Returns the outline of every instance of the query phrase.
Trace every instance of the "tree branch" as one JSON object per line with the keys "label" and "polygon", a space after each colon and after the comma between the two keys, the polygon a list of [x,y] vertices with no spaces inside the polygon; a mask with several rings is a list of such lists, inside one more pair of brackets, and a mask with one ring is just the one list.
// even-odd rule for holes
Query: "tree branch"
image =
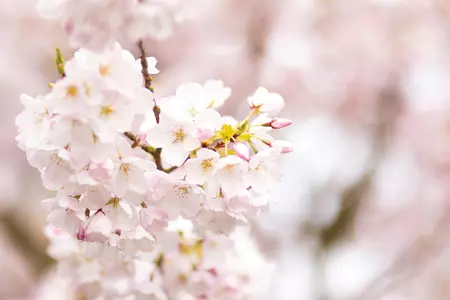
{"label": "tree branch", "polygon": [[[152,76],[149,74],[148,69],[148,63],[146,57],[146,52],[142,40],[139,40],[137,43],[140,53],[141,65],[142,69],[141,72],[143,76],[144,80],[144,86],[154,94],[154,89],[152,86]],[[154,106],[153,111],[157,123],[159,123],[160,119],[160,109],[156,102],[155,97],[153,97]]]}

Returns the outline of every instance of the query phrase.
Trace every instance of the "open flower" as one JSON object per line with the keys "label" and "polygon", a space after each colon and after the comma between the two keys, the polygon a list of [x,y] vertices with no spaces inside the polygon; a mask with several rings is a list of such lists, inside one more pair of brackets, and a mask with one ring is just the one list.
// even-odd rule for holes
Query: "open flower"
{"label": "open flower", "polygon": [[196,152],[196,158],[190,159],[186,162],[185,166],[186,172],[186,180],[191,183],[196,184],[203,184],[207,181],[213,177],[213,172],[216,165],[220,156],[217,152],[208,149],[202,148]]}
{"label": "open flower", "polygon": [[248,171],[245,176],[252,188],[261,193],[269,191],[278,182],[281,177],[281,173],[278,165],[275,160],[278,158],[281,153],[281,148],[269,148],[259,152],[249,161],[248,166]]}
{"label": "open flower", "polygon": [[247,99],[248,102],[251,108],[258,109],[260,112],[269,114],[274,115],[278,114],[284,107],[284,100],[281,95],[275,93],[271,93],[266,89],[262,87],[259,87],[252,96]]}
{"label": "open flower", "polygon": [[161,114],[161,122],[152,128],[150,130],[147,134],[147,142],[154,147],[159,147],[164,149],[163,154],[164,159],[171,165],[176,166],[183,164],[189,154],[200,146],[200,143],[197,139],[197,130],[195,125],[192,121],[184,119],[177,119],[166,114]]}

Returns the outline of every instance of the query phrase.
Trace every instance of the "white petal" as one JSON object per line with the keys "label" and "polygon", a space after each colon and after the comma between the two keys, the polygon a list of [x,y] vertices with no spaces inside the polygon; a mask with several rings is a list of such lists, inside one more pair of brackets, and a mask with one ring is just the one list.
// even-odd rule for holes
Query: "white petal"
{"label": "white petal", "polygon": [[190,135],[186,136],[183,142],[183,148],[188,151],[192,151],[200,147],[201,144],[200,143],[197,139],[192,136],[188,136]]}
{"label": "white petal", "polygon": [[193,184],[201,184],[205,183],[206,179],[205,173],[202,168],[201,163],[204,159],[190,159],[185,163],[186,173],[186,181]]}
{"label": "white petal", "polygon": [[181,144],[172,145],[174,144],[171,145],[166,147],[165,147],[163,151],[162,152],[163,157],[167,163],[173,166],[179,166],[183,164],[187,157],[190,153],[190,151],[185,150]]}
{"label": "white petal", "polygon": [[209,159],[213,159],[221,157],[220,156],[220,154],[212,150],[206,148],[202,148],[197,151],[196,150],[196,154],[197,158]]}
{"label": "white petal", "polygon": [[196,117],[195,121],[198,127],[204,129],[216,130],[217,129],[221,127],[222,123],[222,118],[220,114],[214,109],[206,109],[198,114]]}

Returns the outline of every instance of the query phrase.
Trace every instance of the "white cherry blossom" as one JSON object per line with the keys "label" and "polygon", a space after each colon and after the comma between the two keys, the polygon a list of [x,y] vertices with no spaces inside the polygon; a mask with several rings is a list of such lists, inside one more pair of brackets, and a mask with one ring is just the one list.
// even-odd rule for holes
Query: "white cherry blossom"
{"label": "white cherry blossom", "polygon": [[199,186],[180,181],[182,182],[175,182],[172,187],[167,193],[162,200],[160,206],[163,210],[167,212],[170,220],[175,220],[178,216],[182,216],[187,218],[191,218],[195,217],[201,206],[204,201],[205,193]]}
{"label": "white cherry blossom", "polygon": [[252,96],[247,99],[249,106],[258,110],[263,113],[267,113],[272,115],[277,114],[283,109],[284,105],[284,100],[281,95],[275,93],[271,93],[265,88],[259,87]]}
{"label": "white cherry blossom", "polygon": [[24,94],[20,96],[20,100],[25,109],[25,110],[16,117],[16,124],[19,134],[16,139],[22,149],[31,148],[41,148],[44,144],[44,139],[48,129],[50,128],[51,122],[51,116],[46,103],[44,97],[40,96],[35,99],[27,95]]}
{"label": "white cherry blossom", "polygon": [[212,80],[207,80],[203,85],[203,87],[206,91],[209,103],[209,107],[215,108],[219,108],[220,107],[230,98],[231,94],[231,90],[229,87],[225,87],[223,81],[219,80],[214,80],[210,79]]}
{"label": "white cherry blossom", "polygon": [[207,149],[203,148],[196,151],[196,158],[190,159],[185,163],[186,175],[186,180],[193,184],[203,184],[207,181],[213,177],[213,173],[216,165],[220,156],[220,154],[214,151]]}
{"label": "white cherry blossom", "polygon": [[246,174],[246,178],[251,187],[257,191],[263,193],[268,191],[278,182],[281,177],[281,172],[276,160],[281,154],[281,148],[269,148],[259,152],[249,161],[248,166],[248,171]]}
{"label": "white cherry blossom", "polygon": [[84,211],[83,207],[78,200],[72,197],[63,195],[60,195],[53,199],[45,200],[44,205],[49,206],[50,203],[49,211],[50,211],[47,219],[52,225],[58,228],[65,230],[71,234],[76,234],[78,230],[80,224],[84,219]]}
{"label": "white cherry blossom", "polygon": [[200,142],[197,139],[197,130],[195,124],[189,120],[177,119],[166,114],[160,114],[161,122],[150,130],[147,134],[147,142],[150,144],[164,149],[163,156],[167,163],[174,166],[179,166],[183,164],[189,154],[200,146]]}
{"label": "white cherry blossom", "polygon": [[216,169],[214,171],[214,175],[220,184],[222,190],[226,195],[233,196],[241,194],[246,192],[248,185],[245,179],[245,175],[248,169],[247,163],[239,157],[233,155],[219,159]]}

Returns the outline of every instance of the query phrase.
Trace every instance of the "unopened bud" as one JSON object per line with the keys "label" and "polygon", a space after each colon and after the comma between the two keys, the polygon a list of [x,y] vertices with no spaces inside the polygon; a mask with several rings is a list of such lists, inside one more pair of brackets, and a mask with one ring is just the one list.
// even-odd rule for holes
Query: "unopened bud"
{"label": "unopened bud", "polygon": [[270,122],[270,126],[274,129],[280,129],[288,126],[292,124],[292,122],[290,119],[282,118],[275,118]]}
{"label": "unopened bud", "polygon": [[81,241],[85,240],[86,236],[86,230],[83,225],[82,222],[80,222],[79,227],[77,234],[77,239]]}
{"label": "unopened bud", "polygon": [[282,149],[281,152],[282,153],[288,153],[293,152],[293,147],[292,143],[289,142],[284,140],[275,140],[277,141],[273,141],[270,146],[273,147],[277,147]]}
{"label": "unopened bud", "polygon": [[233,150],[235,151],[236,155],[237,156],[246,161],[249,161],[250,159],[250,155],[248,147],[243,143],[234,143],[233,146]]}

